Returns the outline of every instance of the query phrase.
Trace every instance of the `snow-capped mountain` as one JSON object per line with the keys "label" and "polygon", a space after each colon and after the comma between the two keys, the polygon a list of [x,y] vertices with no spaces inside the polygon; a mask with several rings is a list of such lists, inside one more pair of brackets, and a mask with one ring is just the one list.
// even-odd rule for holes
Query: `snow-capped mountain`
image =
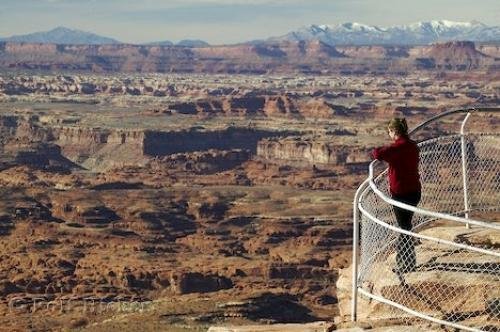
{"label": "snow-capped mountain", "polygon": [[0,40],[5,41],[17,42],[40,43],[70,44],[116,44],[121,42],[114,39],[97,35],[93,33],[61,27],[58,27],[49,31],[39,32],[23,35],[18,35],[1,39]]}
{"label": "snow-capped mountain", "polygon": [[281,41],[285,40],[294,41],[303,41],[318,40],[331,45],[360,45],[383,44],[397,44],[401,45],[416,44],[426,44],[430,43],[457,40],[482,41],[500,41],[500,26],[488,26],[482,23],[476,21],[468,22],[456,22],[445,20],[420,22],[407,25],[387,27],[372,26],[359,23],[347,23],[335,25],[313,25],[304,27],[280,37],[272,37],[268,41]]}
{"label": "snow-capped mountain", "polygon": [[[406,45],[414,45],[457,40],[478,41],[488,42],[492,41],[500,42],[500,26],[488,26],[477,21],[467,22],[456,22],[445,20],[420,22],[407,25],[384,27],[374,26],[353,22],[334,25],[314,25],[306,26],[282,36],[270,38],[266,41],[320,41],[330,45],[375,45],[379,44]],[[117,40],[92,33],[63,27],[58,27],[53,30],[9,37],[0,39],[2,41],[37,43],[76,44],[120,44]],[[210,44],[200,40],[184,40],[176,44],[169,41],[151,42],[143,45],[153,45],[193,47],[204,47]],[[264,40],[247,41],[248,44],[260,44]]]}

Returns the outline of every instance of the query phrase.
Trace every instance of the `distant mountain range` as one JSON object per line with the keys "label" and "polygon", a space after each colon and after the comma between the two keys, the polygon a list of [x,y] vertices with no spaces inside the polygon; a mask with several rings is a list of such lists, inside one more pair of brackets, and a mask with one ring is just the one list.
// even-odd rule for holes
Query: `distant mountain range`
{"label": "distant mountain range", "polygon": [[437,21],[419,22],[408,25],[394,26],[385,28],[357,23],[347,23],[336,25],[312,25],[304,27],[280,37],[271,37],[266,41],[307,41],[318,40],[330,45],[417,45],[457,40],[478,41],[500,41],[500,26],[488,26],[482,23],[476,21],[468,22],[456,22],[444,20]]}
{"label": "distant mountain range", "polygon": [[99,45],[104,44],[119,44],[120,42],[111,38],[100,36],[96,34],[79,30],[70,29],[65,27],[58,27],[49,31],[39,32],[23,35],[17,35],[6,38],[1,38],[2,41],[16,42],[37,43],[71,44],[95,44]]}
{"label": "distant mountain range", "polygon": [[[437,21],[419,22],[413,24],[388,27],[387,28],[356,23],[347,23],[335,25],[310,25],[277,37],[271,37],[265,40],[252,41],[248,43],[254,44],[270,42],[295,41],[320,41],[329,45],[419,45],[432,43],[458,40],[479,41],[483,42],[500,41],[500,26],[489,26],[476,21],[468,22],[456,22],[444,20]],[[0,39],[2,41],[37,43],[72,44],[122,44],[118,40],[88,32],[61,27],[57,27],[53,30],[9,37]],[[204,47],[210,45],[202,40],[183,40],[175,44],[169,41],[163,41],[147,43],[143,45],[179,46],[188,47]]]}
{"label": "distant mountain range", "polygon": [[206,42],[201,40],[191,40],[185,39],[187,40],[182,40],[177,43],[174,43],[170,41],[165,41],[153,42],[145,44],[145,45],[154,46],[172,46],[193,47],[204,47],[209,46],[211,45]]}
{"label": "distant mountain range", "polygon": [[[99,35],[92,33],[74,29],[70,29],[65,27],[58,27],[49,31],[39,32],[23,35],[17,35],[5,38],[0,38],[0,41],[35,43],[71,44],[89,44],[93,45],[114,44],[123,44],[123,43],[115,39]],[[175,44],[169,41],[164,41],[148,43],[145,45],[177,46],[190,47],[199,47],[208,46],[209,44],[201,40],[183,40]]]}

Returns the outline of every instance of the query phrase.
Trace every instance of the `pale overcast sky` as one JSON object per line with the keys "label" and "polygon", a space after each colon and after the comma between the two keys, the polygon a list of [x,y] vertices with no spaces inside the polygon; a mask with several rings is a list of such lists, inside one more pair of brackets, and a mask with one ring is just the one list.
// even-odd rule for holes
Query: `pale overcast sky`
{"label": "pale overcast sky", "polygon": [[0,0],[0,37],[48,30],[60,26],[89,31],[125,42],[135,43],[166,40],[177,41],[183,39],[201,39],[213,44],[234,43],[284,34],[301,26],[313,24],[335,24],[349,22],[356,22],[381,26],[407,24],[419,21],[442,19],[457,21],[469,21],[476,20],[489,25],[500,25],[500,0]]}

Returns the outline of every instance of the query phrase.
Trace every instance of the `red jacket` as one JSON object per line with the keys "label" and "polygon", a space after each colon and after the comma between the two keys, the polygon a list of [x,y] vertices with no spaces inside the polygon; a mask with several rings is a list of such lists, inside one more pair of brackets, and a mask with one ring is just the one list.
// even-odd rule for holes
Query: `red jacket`
{"label": "red jacket", "polygon": [[388,175],[389,179],[390,191],[392,195],[402,195],[420,192],[421,190],[420,178],[418,169],[419,161],[419,149],[416,143],[407,136],[402,136],[389,146],[376,148],[373,152],[373,157],[378,160],[386,161],[389,165]]}

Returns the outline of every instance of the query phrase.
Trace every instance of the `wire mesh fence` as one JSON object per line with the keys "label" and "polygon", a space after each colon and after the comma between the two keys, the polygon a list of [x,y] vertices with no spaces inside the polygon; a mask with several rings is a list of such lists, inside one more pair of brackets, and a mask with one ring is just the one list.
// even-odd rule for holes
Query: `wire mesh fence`
{"label": "wire mesh fence", "polygon": [[[420,144],[420,170],[422,186],[422,198],[413,215],[411,230],[400,229],[395,217],[395,210],[400,209],[387,201],[390,196],[385,168],[375,173],[371,185],[363,189],[359,199],[359,257],[354,287],[373,301],[371,306],[383,305],[383,309],[370,309],[379,318],[397,318],[413,322],[416,317],[471,331],[500,331],[500,133],[494,132],[496,121],[490,121],[492,132],[453,134],[424,140]],[[470,221],[470,228],[465,222]]]}

